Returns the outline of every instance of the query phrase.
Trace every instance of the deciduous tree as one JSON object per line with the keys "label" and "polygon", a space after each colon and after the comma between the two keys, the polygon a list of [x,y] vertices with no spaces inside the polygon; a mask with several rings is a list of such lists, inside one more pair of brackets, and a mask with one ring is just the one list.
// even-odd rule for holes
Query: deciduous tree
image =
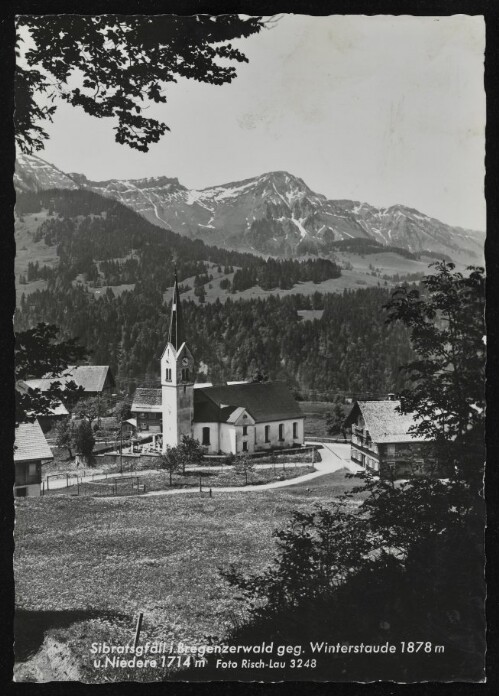
{"label": "deciduous tree", "polygon": [[83,359],[88,355],[87,350],[78,344],[77,339],[72,339],[57,341],[59,330],[56,326],[38,322],[37,327],[16,333],[15,362],[16,379],[20,387],[16,393],[16,423],[32,421],[39,415],[50,413],[50,409],[55,407],[60,400],[65,400],[67,396],[73,399],[83,392],[72,379],[64,385],[55,379],[48,391],[42,393],[40,389],[25,389],[22,385],[23,381],[30,378],[39,378],[46,376],[55,378],[63,373],[69,365]]}
{"label": "deciduous tree", "polygon": [[433,441],[438,459],[448,464],[457,476],[472,480],[480,487],[483,473],[485,393],[484,380],[485,361],[484,288],[484,272],[482,268],[470,267],[466,274],[455,271],[454,264],[443,261],[434,264],[435,273],[425,276],[421,283],[421,289],[406,286],[398,289],[386,307],[389,315],[388,323],[400,322],[410,329],[410,336],[417,358],[403,366],[409,385],[401,394],[403,412],[416,412],[418,419],[411,430]]}
{"label": "deciduous tree", "polygon": [[57,424],[56,429],[56,439],[55,443],[57,447],[67,449],[70,460],[73,457],[72,450],[75,444],[75,427],[73,422],[68,419],[64,419]]}
{"label": "deciduous tree", "polygon": [[83,420],[75,427],[75,447],[78,453],[82,455],[88,461],[91,457],[95,443],[95,438],[90,424],[87,420]]}
{"label": "deciduous tree", "polygon": [[169,471],[169,485],[172,486],[173,474],[181,469],[185,466],[183,457],[178,447],[168,447],[164,453],[160,456],[160,467]]}
{"label": "deciduous tree", "polygon": [[67,15],[22,16],[18,18],[18,53],[26,47],[24,58],[17,66],[15,123],[17,143],[21,150],[28,153],[41,149],[48,136],[42,125],[53,118],[57,99],[82,108],[87,114],[101,118],[116,117],[115,138],[117,142],[145,152],[169,129],[165,123],[144,113],[150,105],[166,103],[165,85],[184,78],[216,85],[228,84],[237,76],[233,63],[247,62],[246,56],[229,42],[256,34],[263,25],[261,18],[235,15],[197,15],[191,16],[169,15]]}
{"label": "deciduous tree", "polygon": [[244,476],[245,480],[245,485],[248,485],[248,475],[254,472],[255,468],[253,461],[246,455],[242,454],[236,457],[235,464],[234,468],[237,474]]}

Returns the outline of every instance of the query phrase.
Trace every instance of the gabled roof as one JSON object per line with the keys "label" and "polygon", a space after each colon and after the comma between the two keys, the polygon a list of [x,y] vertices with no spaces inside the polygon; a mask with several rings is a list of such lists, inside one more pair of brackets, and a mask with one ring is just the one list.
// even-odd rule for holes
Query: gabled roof
{"label": "gabled roof", "polygon": [[350,416],[354,414],[357,406],[360,411],[364,419],[366,429],[368,430],[373,442],[378,443],[393,443],[425,441],[427,438],[409,432],[410,429],[417,424],[413,413],[402,414],[397,410],[400,406],[400,401],[394,400],[388,400],[384,401],[358,401],[354,406],[346,422],[351,421]]}
{"label": "gabled roof", "polygon": [[131,411],[146,411],[161,412],[162,406],[162,388],[148,388],[140,387],[135,390]]}
{"label": "gabled roof", "polygon": [[15,437],[14,462],[18,462],[47,459],[53,459],[53,455],[44,435],[39,423],[36,419],[33,423],[22,423],[16,428]]}
{"label": "gabled roof", "polygon": [[304,417],[298,405],[284,382],[265,382],[227,385],[194,390],[194,422],[231,422],[241,415],[242,411],[238,411],[237,416],[232,415],[238,409],[244,409],[251,415],[256,422],[263,422]]}
{"label": "gabled roof", "polygon": [[49,409],[49,413],[45,414],[38,414],[41,416],[69,416],[69,413],[67,409],[61,401],[57,401],[53,407]]}
{"label": "gabled roof", "polygon": [[[54,406],[48,409],[47,413],[38,414],[36,415],[43,416],[68,416],[69,414],[68,410],[60,400],[54,398],[53,402]],[[23,380],[18,380],[16,384],[16,389],[20,392],[24,393],[28,393],[31,389],[36,388],[32,384],[28,384],[28,382]],[[30,380],[30,382],[38,382],[44,380]]]}
{"label": "gabled roof", "polygon": [[81,386],[87,392],[99,392],[103,390],[108,375],[114,383],[109,366],[80,365],[68,367],[60,376],[54,377],[47,375],[40,379],[33,379],[25,380],[25,382],[30,388],[39,389],[43,392],[49,390],[51,384],[57,381],[61,383],[61,389],[68,382],[74,381],[77,386]]}

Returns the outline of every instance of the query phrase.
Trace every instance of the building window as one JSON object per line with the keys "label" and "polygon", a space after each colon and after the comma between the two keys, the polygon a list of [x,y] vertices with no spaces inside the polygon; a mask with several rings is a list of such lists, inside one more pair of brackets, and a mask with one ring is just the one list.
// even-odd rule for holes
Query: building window
{"label": "building window", "polygon": [[299,423],[295,422],[293,424],[293,439],[297,439],[298,437],[298,424]]}
{"label": "building window", "polygon": [[247,436],[248,433],[247,432],[248,429],[246,425],[244,426],[243,427],[243,433],[242,431],[243,436]]}
{"label": "building window", "polygon": [[270,442],[270,427],[271,426],[267,425],[265,427],[265,442],[268,443]]}
{"label": "building window", "polygon": [[395,454],[395,444],[388,444],[386,448],[386,454],[389,456],[394,456]]}
{"label": "building window", "polygon": [[181,377],[182,381],[189,381],[189,368],[182,368],[182,370]]}
{"label": "building window", "polygon": [[202,444],[205,445],[210,445],[210,428],[208,427],[203,427],[202,434]]}
{"label": "building window", "polygon": [[284,439],[284,424],[279,424],[279,441],[283,441]]}
{"label": "building window", "polygon": [[171,368],[166,368],[165,375],[165,381],[171,381],[172,379],[172,373]]}
{"label": "building window", "polygon": [[243,453],[248,451],[248,445],[247,441],[243,441],[242,446]]}

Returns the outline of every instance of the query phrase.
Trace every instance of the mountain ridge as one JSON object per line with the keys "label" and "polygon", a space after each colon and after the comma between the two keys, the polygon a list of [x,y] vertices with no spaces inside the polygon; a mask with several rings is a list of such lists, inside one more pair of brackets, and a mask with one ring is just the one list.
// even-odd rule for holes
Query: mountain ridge
{"label": "mountain ridge", "polygon": [[110,179],[96,183],[80,173],[66,173],[37,156],[20,154],[16,163],[15,183],[18,190],[35,192],[52,188],[87,189],[121,202],[155,224],[188,237],[238,250],[290,257],[308,254],[327,255],[333,252],[335,243],[358,238],[377,242],[383,246],[395,246],[416,253],[426,250],[459,258],[482,259],[485,232],[449,225],[402,204],[380,208],[365,202],[342,199],[334,200],[313,191],[301,178],[283,170],[267,172],[258,176],[199,189],[188,189],[175,177],[160,176],[135,179]]}

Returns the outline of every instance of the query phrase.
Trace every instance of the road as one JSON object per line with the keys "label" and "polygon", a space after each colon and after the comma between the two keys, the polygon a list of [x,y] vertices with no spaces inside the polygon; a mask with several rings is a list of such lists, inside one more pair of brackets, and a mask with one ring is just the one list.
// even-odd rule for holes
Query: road
{"label": "road", "polygon": [[[344,468],[348,469],[352,474],[362,470],[361,466],[352,462],[350,458],[350,445],[342,443],[320,443],[311,441],[304,444],[309,445],[316,445],[320,448],[321,461],[314,464],[316,471],[283,481],[276,481],[265,484],[256,485],[217,487],[216,492],[251,492],[278,489],[298,485]],[[157,469],[147,469],[138,471],[107,474],[93,474],[79,478],[80,483],[125,477],[140,476],[157,473]],[[199,493],[197,486],[192,488],[172,489],[166,489],[145,493],[141,497]],[[66,477],[58,479],[51,479],[49,485],[50,490],[62,489],[67,487]],[[207,471],[222,470],[228,466],[211,466],[205,467],[197,466],[189,467],[189,471]],[[255,468],[259,469],[270,468],[275,465],[271,464],[256,464]],[[76,485],[76,473],[69,477],[70,485]]]}

